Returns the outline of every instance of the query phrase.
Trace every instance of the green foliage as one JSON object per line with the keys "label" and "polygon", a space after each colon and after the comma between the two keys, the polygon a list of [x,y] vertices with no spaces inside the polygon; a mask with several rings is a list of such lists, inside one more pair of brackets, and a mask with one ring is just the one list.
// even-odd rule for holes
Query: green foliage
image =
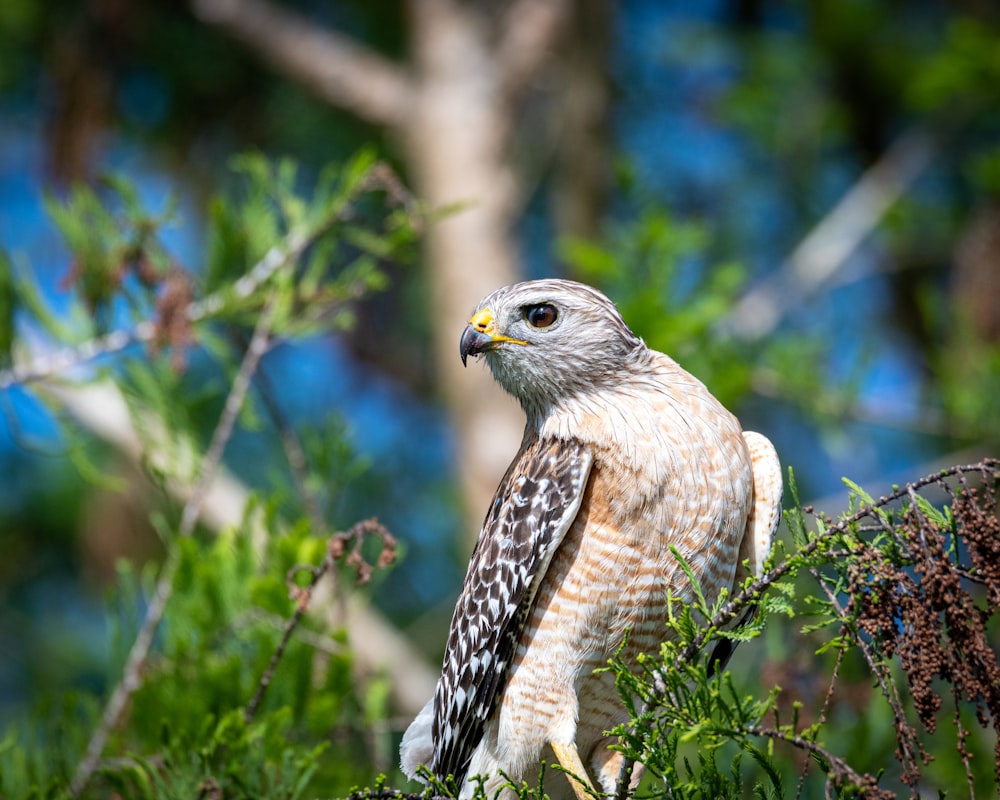
{"label": "green foliage", "polygon": [[936,388],[936,399],[942,410],[943,416],[954,429],[962,432],[964,439],[974,442],[1000,440],[1000,393],[1000,343],[988,340],[975,331],[967,310],[957,305],[949,309],[928,303],[927,314],[933,324],[945,329],[945,343],[931,354],[931,365],[940,379]]}
{"label": "green foliage", "polygon": [[303,796],[326,748],[325,743],[309,749],[299,746],[289,746],[285,738],[291,727],[288,712],[276,712],[261,722],[247,724],[239,710],[230,712],[217,721],[209,717],[189,735],[175,735],[165,725],[161,735],[162,748],[155,758],[142,757],[104,771],[110,786],[125,796],[150,800],[162,798],[172,800],[212,796],[231,798],[275,798],[279,800],[296,800]]}
{"label": "green foliage", "polygon": [[66,796],[65,789],[79,756],[86,744],[86,739],[99,717],[98,701],[87,693],[69,692],[57,698],[46,698],[34,709],[30,720],[7,726],[0,737],[0,796],[11,799],[40,800],[44,798],[61,798]]}
{"label": "green foliage", "polygon": [[[825,84],[829,79],[829,69],[814,44],[786,31],[767,30],[745,42],[745,79],[736,82],[728,93],[723,110],[732,123],[790,164],[806,166],[810,159],[817,159],[822,149],[843,138],[845,118],[826,90]],[[795,180],[795,170],[789,170],[789,177]],[[803,179],[808,173],[803,169]]]}
{"label": "green foliage", "polygon": [[[931,476],[876,500],[850,481],[850,510],[835,522],[795,502],[787,513],[791,547],[779,547],[761,577],[750,577],[733,597],[722,597],[710,608],[698,591],[694,603],[675,602],[659,657],[631,665],[616,659],[611,663],[623,701],[633,710],[633,721],[615,730],[624,754],[647,765],[646,791],[673,798],[789,797],[796,785],[807,787],[804,795],[894,797],[919,783],[922,791],[967,785],[978,794],[995,792],[1000,778],[972,765],[991,763],[1000,706],[998,656],[990,646],[1000,626],[1000,612],[992,598],[1000,591],[1000,576],[991,560],[1000,530],[994,511],[1000,464],[991,461]],[[710,669],[713,644],[724,638],[746,640],[777,629],[805,644],[813,642],[827,685],[810,698],[797,693],[792,685],[749,691],[738,686],[732,674]],[[837,701],[874,677],[877,688],[845,732]],[[920,492],[945,489],[950,503],[937,508]],[[938,717],[943,704],[957,710],[950,727]],[[756,617],[732,627],[751,608]]]}
{"label": "green foliage", "polygon": [[625,319],[654,348],[671,354],[688,370],[703,380],[724,403],[746,394],[750,381],[752,364],[746,357],[747,348],[732,340],[719,343],[714,328],[732,306],[744,284],[744,270],[735,263],[708,266],[703,259],[707,232],[703,226],[676,220],[665,209],[655,207],[643,209],[635,220],[614,225],[599,244],[579,240],[563,242],[561,254],[581,281],[594,283],[614,298]]}
{"label": "green foliage", "polygon": [[[252,545],[260,511],[252,508],[243,529],[227,532],[215,539],[179,541],[180,562],[174,583],[174,595],[161,631],[161,642],[131,703],[130,722],[113,749],[132,755],[103,768],[104,777],[113,785],[130,786],[127,796],[180,797],[196,795],[201,787],[217,784],[226,797],[298,797],[321,768],[320,760],[331,725],[363,726],[365,694],[354,697],[351,655],[323,630],[322,620],[306,617],[283,653],[280,666],[257,715],[249,722],[245,709],[281,640],[281,623],[292,615],[293,606],[287,586],[278,578],[301,563],[314,565],[322,562],[326,542],[301,525],[268,538],[263,552]],[[152,574],[140,581],[127,564],[122,565],[122,587],[115,602],[121,607],[116,650],[122,653],[132,641],[141,598],[152,591]],[[324,755],[322,776],[329,781],[331,768],[350,771],[350,759]],[[332,646],[324,653],[305,641],[327,638]],[[321,663],[323,678],[317,681],[315,672]]]}
{"label": "green foliage", "polygon": [[848,380],[817,395],[816,387],[822,383],[828,346],[806,336],[755,344],[724,334],[724,325],[737,299],[746,289],[746,272],[738,262],[709,263],[706,258],[708,229],[700,223],[676,220],[670,212],[653,204],[640,209],[634,220],[613,224],[598,243],[579,240],[562,242],[561,253],[579,279],[597,285],[613,298],[629,325],[653,348],[671,355],[687,370],[701,379],[724,404],[732,406],[751,391],[779,396],[819,421],[827,424],[852,405],[857,395],[856,387]]}
{"label": "green foliage", "polygon": [[944,107],[955,110],[977,106],[993,100],[997,81],[1000,77],[1000,58],[997,47],[1000,42],[996,28],[972,17],[956,17],[948,22],[940,47],[921,62],[910,83],[908,99],[918,108],[933,109]]}
{"label": "green foliage", "polygon": [[[6,370],[3,385],[49,379],[67,366],[103,356],[104,364],[81,374],[98,390],[113,381],[132,421],[137,457],[159,494],[151,520],[166,556],[160,565],[120,561],[117,586],[108,598],[111,663],[93,689],[48,702],[26,722],[0,732],[0,793],[5,799],[78,796],[288,798],[340,792],[369,775],[370,741],[360,733],[383,724],[389,712],[387,682],[379,675],[359,680],[344,633],[323,614],[307,613],[320,579],[338,596],[393,562],[396,543],[372,521],[335,535],[337,500],[363,467],[350,451],[341,422],[332,417],[301,433],[287,427],[264,379],[251,385],[260,357],[279,341],[343,330],[353,324],[352,304],[385,287],[384,261],[408,257],[420,222],[415,206],[389,170],[366,151],[344,166],[323,171],[310,191],[292,163],[251,156],[237,160],[244,190],[239,200],[215,200],[207,264],[184,268],[161,243],[162,227],[175,215],[171,202],[159,216],[143,211],[134,188],[120,178],[106,178],[102,189],[74,188],[65,202],[49,201],[49,210],[73,254],[71,322],[56,317],[29,276],[0,263],[0,357],[11,356],[20,326],[41,330],[69,350]],[[240,523],[211,533],[195,524],[225,447],[238,434],[270,435],[285,445],[287,464],[275,463],[268,493],[248,503]],[[81,474],[112,490],[122,490],[90,440],[66,425],[64,441]],[[109,722],[98,714],[101,705],[124,690],[127,701]],[[57,409],[64,397],[56,383],[38,385],[37,395]],[[79,775],[96,740],[99,758]]]}
{"label": "green foliage", "polygon": [[[290,292],[282,296],[278,325],[293,335],[308,335],[324,329],[344,329],[353,320],[347,302],[386,288],[386,279],[378,260],[407,258],[414,242],[411,209],[404,208],[375,217],[358,198],[379,187],[394,193],[400,189],[370,152],[362,152],[342,169],[323,169],[310,196],[304,198],[297,189],[299,178],[294,164],[287,160],[274,165],[259,156],[242,156],[233,165],[246,179],[246,195],[240,205],[217,202],[212,207],[213,228],[209,235],[209,250],[205,278],[205,290],[225,292],[227,309],[247,312],[250,320],[259,309],[261,295],[243,293],[236,281],[255,265],[264,272],[269,259],[281,256],[272,250],[274,242],[283,236],[291,250],[301,251],[308,242],[310,248],[298,270],[277,273]],[[331,272],[329,264],[338,263],[338,270]]]}
{"label": "green foliage", "polygon": [[172,219],[175,210],[172,201],[160,216],[149,215],[141,206],[136,189],[123,178],[108,176],[102,179],[109,196],[106,202],[94,189],[81,185],[74,188],[63,204],[49,197],[45,206],[75,258],[67,280],[75,284],[80,298],[99,332],[105,332],[112,324],[112,302],[120,297],[141,312],[147,312],[128,278],[133,277],[140,286],[152,286],[159,282],[169,268],[170,258],[158,241],[159,232]]}

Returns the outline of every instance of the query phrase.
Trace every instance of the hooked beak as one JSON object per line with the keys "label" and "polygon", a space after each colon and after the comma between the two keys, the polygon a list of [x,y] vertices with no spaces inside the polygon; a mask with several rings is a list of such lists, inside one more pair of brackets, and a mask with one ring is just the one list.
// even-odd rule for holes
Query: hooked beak
{"label": "hooked beak", "polygon": [[495,349],[504,342],[527,346],[528,342],[505,336],[496,332],[496,326],[492,312],[488,309],[482,309],[473,315],[463,332],[460,342],[460,353],[463,365],[466,366],[469,354],[474,356]]}
{"label": "hooked beak", "polygon": [[478,355],[490,349],[494,345],[494,341],[489,335],[484,332],[478,330],[470,324],[465,327],[461,337],[460,344],[460,353],[463,366],[467,366],[467,357],[470,355]]}

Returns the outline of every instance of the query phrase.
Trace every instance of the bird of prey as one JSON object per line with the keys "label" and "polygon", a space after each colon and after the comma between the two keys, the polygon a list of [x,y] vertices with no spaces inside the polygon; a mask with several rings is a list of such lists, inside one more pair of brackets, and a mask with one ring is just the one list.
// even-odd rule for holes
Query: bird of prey
{"label": "bird of prey", "polygon": [[[520,401],[527,419],[522,442],[487,511],[452,620],[441,675],[433,697],[408,728],[401,744],[401,767],[412,778],[421,764],[442,780],[452,775],[466,798],[473,792],[471,776],[486,775],[487,798],[508,779],[536,784],[540,760],[556,762],[598,791],[614,792],[622,759],[606,732],[630,718],[609,671],[597,671],[617,654],[634,666],[640,653],[656,654],[667,631],[668,597],[693,600],[694,592],[674,549],[691,568],[709,605],[750,571],[759,575],[779,521],[782,480],[777,455],[765,436],[745,431],[703,384],[667,356],[650,348],[630,330],[609,298],[587,285],[563,280],[538,280],[501,288],[480,301],[460,339],[460,357],[483,356],[499,385]],[[552,797],[587,797],[584,785],[550,769],[544,786]]]}

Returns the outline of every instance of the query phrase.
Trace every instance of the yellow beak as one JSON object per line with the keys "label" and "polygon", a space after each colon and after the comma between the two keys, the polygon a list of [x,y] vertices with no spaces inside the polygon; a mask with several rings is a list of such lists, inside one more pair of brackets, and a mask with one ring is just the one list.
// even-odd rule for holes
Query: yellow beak
{"label": "yellow beak", "polygon": [[460,342],[460,354],[464,366],[469,355],[477,355],[496,348],[504,343],[527,345],[527,341],[517,339],[500,334],[496,330],[496,324],[492,311],[487,308],[476,312],[470,320],[463,332]]}

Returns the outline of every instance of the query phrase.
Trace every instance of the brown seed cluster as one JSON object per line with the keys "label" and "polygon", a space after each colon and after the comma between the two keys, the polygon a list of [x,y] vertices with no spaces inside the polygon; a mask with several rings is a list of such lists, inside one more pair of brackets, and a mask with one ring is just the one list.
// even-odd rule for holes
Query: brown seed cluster
{"label": "brown seed cluster", "polygon": [[[891,528],[891,545],[856,540],[856,550],[847,570],[851,600],[847,613],[883,664],[897,656],[906,678],[915,710],[925,730],[934,732],[944,696],[951,695],[956,706],[963,701],[974,707],[980,724],[1000,732],[1000,663],[989,639],[989,629],[1000,609],[1000,521],[997,517],[993,490],[962,487],[954,495],[952,505],[954,525],[943,525],[912,503]],[[958,750],[967,764],[969,755],[964,746],[965,737],[959,725]],[[913,730],[899,730],[899,741],[914,741]],[[919,778],[911,767],[902,779],[911,785]],[[996,776],[1000,782],[1000,746],[998,742]],[[906,723],[897,717],[897,728]]]}
{"label": "brown seed cluster", "polygon": [[[328,545],[328,556],[332,563],[343,559],[344,565],[354,571],[356,585],[363,585],[369,581],[375,569],[385,569],[396,561],[397,543],[395,537],[375,518],[359,522],[347,531],[334,534],[330,539]],[[380,541],[381,549],[373,564],[365,559],[361,550],[367,537]]]}
{"label": "brown seed cluster", "polygon": [[169,273],[162,282],[163,287],[156,303],[156,313],[154,323],[154,333],[150,346],[154,356],[164,347],[172,348],[171,365],[176,372],[182,372],[186,366],[186,348],[194,343],[195,339],[193,326],[188,315],[190,305],[194,299],[193,287],[189,276],[181,270],[175,269]]}

